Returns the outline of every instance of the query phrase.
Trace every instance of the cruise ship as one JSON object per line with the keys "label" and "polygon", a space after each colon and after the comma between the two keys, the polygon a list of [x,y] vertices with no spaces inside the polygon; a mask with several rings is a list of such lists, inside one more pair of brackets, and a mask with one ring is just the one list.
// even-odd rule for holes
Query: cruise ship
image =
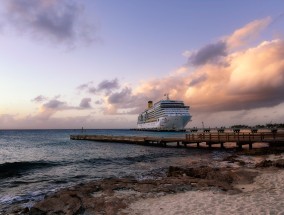
{"label": "cruise ship", "polygon": [[140,130],[168,131],[185,131],[185,127],[190,120],[191,120],[191,116],[189,112],[189,106],[185,106],[184,101],[170,100],[167,94],[165,99],[158,102],[154,104],[152,101],[148,101],[148,108],[144,111],[138,116],[137,129]]}

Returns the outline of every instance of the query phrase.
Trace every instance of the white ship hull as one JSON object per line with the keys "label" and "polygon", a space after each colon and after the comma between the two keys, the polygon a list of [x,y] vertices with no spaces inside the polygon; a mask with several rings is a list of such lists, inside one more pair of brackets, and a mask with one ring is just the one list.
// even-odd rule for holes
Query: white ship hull
{"label": "white ship hull", "polygon": [[164,116],[166,117],[161,117],[157,120],[153,122],[138,123],[137,126],[138,129],[145,130],[156,130],[163,131],[161,130],[172,131],[181,131],[185,129],[185,127],[190,120],[191,118],[191,116]]}

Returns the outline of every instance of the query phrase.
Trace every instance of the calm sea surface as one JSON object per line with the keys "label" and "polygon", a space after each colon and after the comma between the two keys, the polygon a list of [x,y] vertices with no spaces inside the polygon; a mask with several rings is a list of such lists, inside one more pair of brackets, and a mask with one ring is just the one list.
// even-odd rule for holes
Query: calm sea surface
{"label": "calm sea surface", "polygon": [[[21,204],[25,206],[31,206],[33,202],[42,198],[46,194],[54,191],[60,188],[99,179],[113,177],[123,177],[128,176],[140,179],[156,176],[162,176],[165,168],[171,165],[178,165],[180,166],[189,164],[193,161],[221,159],[226,154],[215,151],[202,151],[195,149],[154,147],[119,143],[98,142],[70,140],[70,134],[81,134],[81,130],[2,130],[0,133],[0,210],[12,204]],[[147,132],[124,130],[85,130],[84,134],[128,135],[155,136],[184,136],[186,133],[156,132]]]}

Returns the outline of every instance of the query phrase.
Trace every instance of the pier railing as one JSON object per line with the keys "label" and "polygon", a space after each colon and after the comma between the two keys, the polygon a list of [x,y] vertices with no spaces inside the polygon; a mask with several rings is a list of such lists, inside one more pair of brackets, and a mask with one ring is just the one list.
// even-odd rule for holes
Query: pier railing
{"label": "pier railing", "polygon": [[261,142],[275,140],[275,141],[280,138],[284,138],[284,133],[276,133],[268,132],[266,133],[210,133],[190,134],[186,134],[186,141],[194,142],[195,141],[201,141],[208,142],[206,141],[217,142],[227,142],[246,141],[257,141]]}
{"label": "pier railing", "polygon": [[269,146],[284,146],[284,132],[279,133],[275,132],[259,133],[215,133],[205,132],[201,133],[187,134],[182,137],[160,137],[134,136],[122,136],[100,135],[71,135],[69,139],[76,140],[85,140],[105,142],[115,142],[128,143],[148,145],[155,145],[166,146],[170,143],[175,143],[179,147],[182,143],[186,147],[188,145],[197,144],[197,147],[199,147],[201,143],[205,143],[210,149],[213,144],[220,144],[220,148],[224,148],[224,143],[232,142],[236,143],[236,147],[240,148],[244,145],[248,145],[251,150],[254,143],[264,142],[269,144]]}

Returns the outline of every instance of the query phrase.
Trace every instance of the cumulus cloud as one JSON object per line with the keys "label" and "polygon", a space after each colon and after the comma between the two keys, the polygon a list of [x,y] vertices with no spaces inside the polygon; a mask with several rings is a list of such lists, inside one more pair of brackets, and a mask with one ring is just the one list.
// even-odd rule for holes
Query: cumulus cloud
{"label": "cumulus cloud", "polygon": [[57,99],[53,99],[47,102],[48,103],[43,104],[43,107],[51,109],[62,109],[67,107],[66,102],[61,101]]}
{"label": "cumulus cloud", "polygon": [[68,109],[70,109],[66,102],[61,101],[56,98],[54,98],[41,105],[40,108],[39,112],[36,117],[42,120],[46,120],[48,119],[57,112],[60,111]]}
{"label": "cumulus cloud", "polygon": [[271,17],[266,17],[266,18],[258,20],[253,21],[247,24],[243,27],[236,30],[229,36],[225,36],[224,38],[216,42],[206,45],[197,51],[184,51],[183,55],[188,57],[189,63],[194,66],[198,66],[203,65],[209,63],[225,63],[223,58],[228,56],[230,50],[241,47],[247,44],[258,36],[260,32],[268,26],[272,21]]}
{"label": "cumulus cloud", "polygon": [[[114,92],[106,96],[106,107],[112,113],[119,113],[132,107],[135,109],[127,113],[138,113],[146,107],[147,100],[152,100],[156,101],[160,100],[165,93],[169,93],[171,98],[184,100],[186,104],[190,105],[195,113],[214,113],[224,111],[249,110],[257,108],[273,107],[284,102],[284,40],[276,40],[264,41],[256,45],[250,45],[250,47],[244,47],[244,42],[248,45],[247,41],[255,38],[271,21],[270,17],[263,19],[254,21],[235,31],[230,35],[225,37],[219,42],[205,46],[196,52],[190,54],[189,61],[198,67],[183,67],[177,70],[183,73],[177,72],[162,78],[149,80],[142,83],[134,89],[129,88],[125,88],[118,92]],[[218,63],[221,56],[223,63]],[[234,49],[234,48],[242,46],[242,49]]]}
{"label": "cumulus cloud", "polygon": [[182,99],[182,94],[180,94],[181,90],[185,88],[188,84],[188,79],[181,78],[182,76],[182,72],[178,75],[173,76],[169,76],[159,79],[154,79],[143,83],[134,90],[129,87],[125,87],[118,92],[114,92],[106,96],[106,109],[105,113],[114,114],[136,114],[144,110],[147,106],[147,101],[150,100],[157,101],[163,99],[163,95],[166,93],[170,94],[172,98],[178,99]]}
{"label": "cumulus cloud", "polygon": [[119,82],[117,78],[116,78],[112,80],[104,80],[100,82],[97,86],[94,86],[94,85],[92,81],[81,85],[76,88],[80,91],[86,91],[92,94],[98,94],[102,92],[106,94],[107,95],[111,93],[112,91],[120,88],[120,86]]}
{"label": "cumulus cloud", "polygon": [[[116,92],[112,93],[106,97],[107,103],[107,107],[108,108],[104,109],[104,113],[109,114],[115,114],[122,113],[127,114],[131,113],[139,107],[139,103],[141,103],[141,100],[139,100],[139,96],[135,95],[133,95],[132,90],[132,89],[128,87],[125,87],[118,92]],[[124,110],[123,112],[119,112],[119,109],[123,109]]]}
{"label": "cumulus cloud", "polygon": [[95,104],[99,105],[103,104],[104,100],[102,99],[95,101]]}
{"label": "cumulus cloud", "polygon": [[[60,96],[57,96],[49,100],[45,97],[44,96],[40,96],[40,98],[42,97],[46,98],[47,101],[44,103],[39,107],[39,111],[36,116],[39,119],[45,120],[49,119],[56,113],[60,111],[73,110],[79,110],[92,109],[91,102],[91,98],[83,98],[78,106],[76,106],[68,105],[67,102],[60,100]],[[32,102],[34,100],[33,98]]]}
{"label": "cumulus cloud", "polygon": [[[105,128],[128,128],[133,127],[133,121],[129,120],[129,118],[122,116],[105,116],[102,118],[89,113],[81,116],[75,116],[53,117],[46,119],[39,117],[38,115],[34,116],[29,115],[21,118],[15,115],[0,115],[0,129],[32,129],[36,128],[41,129],[55,129],[53,128],[62,129],[77,129],[80,133],[82,126],[86,129],[92,129],[96,128],[100,129]],[[123,121],[125,123],[120,123]]]}
{"label": "cumulus cloud", "polygon": [[272,18],[270,17],[266,17],[266,18],[255,20],[247,24],[243,27],[234,31],[231,35],[227,37],[226,42],[228,46],[232,49],[232,48],[236,48],[247,44],[249,42],[257,37],[261,31],[265,29],[272,21]]}
{"label": "cumulus cloud", "polygon": [[203,74],[201,75],[196,77],[192,77],[192,79],[190,81],[189,86],[192,87],[192,86],[197,85],[205,81],[206,81],[207,77],[207,74]]}
{"label": "cumulus cloud", "polygon": [[220,59],[220,57],[223,57],[227,55],[226,50],[226,44],[224,41],[220,41],[216,43],[209,44],[205,46],[196,52],[192,53],[189,57],[189,62],[195,66],[204,65],[202,64],[213,62],[217,63]]}
{"label": "cumulus cloud", "polygon": [[228,85],[228,92],[233,96],[238,96],[248,100],[247,103],[253,105],[257,101],[262,106],[270,106],[278,104],[284,100],[284,96],[282,92],[284,92],[284,50],[284,41],[280,40],[276,40],[272,41],[267,41],[262,43],[258,46],[247,50],[241,53],[236,54],[232,60],[230,69],[231,73]]}
{"label": "cumulus cloud", "polygon": [[200,85],[188,87],[185,92],[185,99],[201,111],[211,111],[232,110],[247,109],[273,106],[279,104],[284,101],[283,88],[284,78],[283,41],[279,40],[277,41],[268,41],[256,46],[240,52],[231,53],[226,60],[229,66],[225,67],[207,64],[196,70],[195,73],[190,76],[193,80],[195,75],[201,76],[206,75],[207,79]]}
{"label": "cumulus cloud", "polygon": [[[186,52],[189,57],[189,61],[192,65],[187,65],[177,69],[177,71],[164,77],[151,79],[140,83],[137,87],[133,88],[124,85],[121,87],[118,79],[108,80],[104,80],[96,85],[91,82],[80,85],[77,89],[80,91],[91,93],[102,97],[94,103],[97,104],[103,104],[99,106],[106,117],[111,117],[107,115],[135,114],[134,116],[146,108],[148,100],[159,101],[165,93],[169,93],[171,99],[184,100],[186,104],[191,106],[191,110],[194,121],[197,117],[203,121],[219,122],[222,117],[226,118],[221,123],[229,124],[232,121],[242,123],[240,120],[250,120],[259,123],[264,119],[268,121],[272,120],[283,119],[284,93],[284,41],[280,39],[276,40],[268,40],[257,43],[248,44],[271,22],[270,18],[263,19],[254,21],[235,31],[230,36],[225,36],[218,42],[205,46],[195,52]],[[36,116],[37,119],[44,119],[53,120],[55,112],[67,110],[78,110],[91,108],[91,98],[83,98],[78,106],[70,106],[58,97],[48,100],[41,101],[41,97],[39,96],[32,100],[44,102],[41,105],[41,113]],[[10,116],[3,116],[2,120],[8,119],[12,120]],[[267,113],[269,112],[269,118],[263,118]],[[217,124],[222,127],[225,124]]]}
{"label": "cumulus cloud", "polygon": [[38,103],[39,103],[43,102],[47,100],[47,97],[43,96],[44,95],[40,95],[31,100],[32,101]]}
{"label": "cumulus cloud", "polygon": [[40,39],[47,39],[53,42],[67,43],[73,45],[79,42],[90,42],[94,40],[93,33],[93,29],[83,18],[84,7],[83,7],[81,2],[77,0],[3,0],[4,11],[2,13],[4,18],[3,22],[7,26],[20,32],[30,34]]}
{"label": "cumulus cloud", "polygon": [[111,104],[128,103],[128,102],[131,98],[131,96],[132,90],[130,88],[126,87],[119,92],[114,93],[108,97],[108,102]]}
{"label": "cumulus cloud", "polygon": [[117,78],[115,79],[108,81],[110,80],[105,80],[99,83],[97,89],[99,91],[104,91],[102,90],[109,91],[113,89],[118,89],[119,87],[118,79]]}
{"label": "cumulus cloud", "polygon": [[90,105],[91,101],[91,98],[83,98],[80,103],[79,106],[80,108],[84,109],[88,109],[92,108],[91,103]]}
{"label": "cumulus cloud", "polygon": [[82,84],[77,87],[77,90],[85,90],[89,88],[89,85],[90,87],[93,83],[94,82],[90,82]]}

